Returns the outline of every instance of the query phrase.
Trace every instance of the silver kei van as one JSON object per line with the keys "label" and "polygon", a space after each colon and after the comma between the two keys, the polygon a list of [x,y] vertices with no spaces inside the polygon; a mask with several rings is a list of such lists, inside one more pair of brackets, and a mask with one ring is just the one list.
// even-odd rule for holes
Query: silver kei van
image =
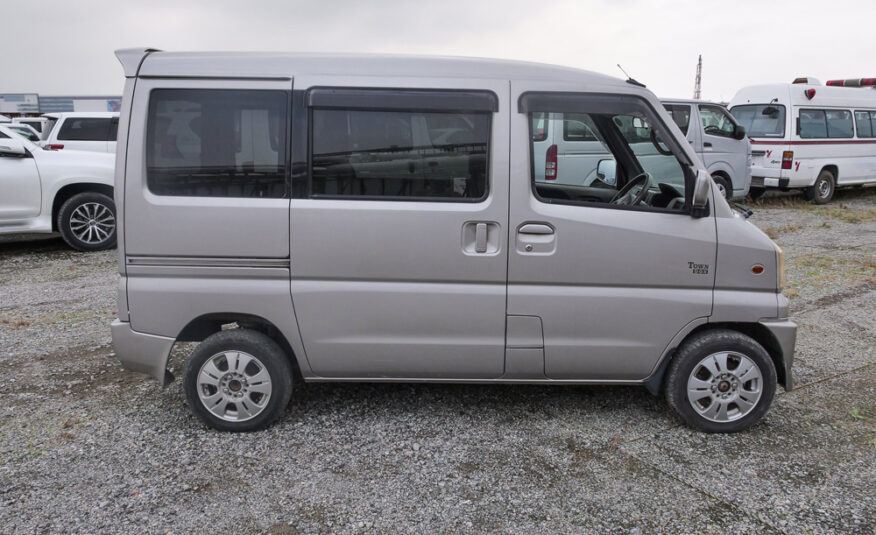
{"label": "silver kei van", "polygon": [[[111,325],[116,352],[123,366],[168,383],[167,358],[175,341],[200,341],[188,359],[182,384],[191,409],[212,428],[241,431],[264,428],[281,416],[298,381],[385,381],[642,385],[659,395],[692,427],[714,433],[745,430],[766,414],[778,384],[790,389],[796,325],[788,320],[788,302],[782,295],[783,255],[770,239],[728,206],[680,131],[653,94],[639,85],[576,69],[519,62],[419,57],[161,52],[129,49],[116,52],[127,76],[119,132],[115,194],[118,213],[119,318]],[[533,156],[538,124],[572,117],[588,126],[616,163],[615,184],[545,183]],[[645,170],[630,145],[643,136],[659,145],[669,173],[657,179]]]}

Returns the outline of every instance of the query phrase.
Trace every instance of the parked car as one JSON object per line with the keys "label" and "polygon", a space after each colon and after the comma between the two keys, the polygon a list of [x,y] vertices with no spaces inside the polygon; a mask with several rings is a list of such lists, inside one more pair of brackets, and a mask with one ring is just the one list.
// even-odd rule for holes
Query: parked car
{"label": "parked car", "polygon": [[94,251],[114,247],[116,240],[116,218],[113,198],[114,155],[77,151],[47,151],[16,133],[5,125],[0,125],[0,217],[0,234],[60,232],[65,241],[72,247],[81,251]]}
{"label": "parked car", "polygon": [[[748,194],[751,181],[751,145],[746,135],[745,128],[738,123],[723,105],[701,100],[662,99],[664,106],[701,159],[722,193],[727,199],[743,198]],[[697,127],[691,128],[691,123]]]}
{"label": "parked car", "polygon": [[[782,250],[724,200],[703,164],[656,97],[640,85],[585,71],[528,63],[452,58],[214,53],[179,54],[139,49],[117,51],[126,77],[115,189],[119,218],[119,317],[111,326],[116,355],[126,368],[148,374],[163,384],[172,379],[166,364],[175,341],[200,341],[186,363],[183,386],[189,406],[208,426],[238,432],[264,428],[284,413],[296,377],[308,381],[389,381],[640,385],[666,396],[670,406],[692,427],[715,433],[745,430],[765,415],[779,383],[790,389],[796,326],[788,318]],[[573,114],[603,146],[615,166],[614,184],[585,185],[575,175],[547,182],[534,148],[540,131]],[[648,141],[663,160],[659,178],[648,172],[632,146]]]}
{"label": "parked car", "polygon": [[39,133],[35,130],[30,125],[18,123],[4,123],[5,127],[34,143],[38,143],[40,139]]}
{"label": "parked car", "polygon": [[[559,180],[565,183],[589,187],[614,184],[614,161],[587,114],[571,113],[542,113],[533,115],[533,157],[536,163],[536,181],[550,183]],[[702,160],[724,196],[728,198],[742,198],[747,194],[750,181],[749,153],[750,147],[743,128],[737,124],[727,110],[719,105],[702,101],[663,100],[664,106]],[[624,130],[629,138],[631,147],[644,168],[657,182],[671,180],[675,172],[672,159],[666,157],[665,150],[653,142],[650,136],[652,131],[646,121],[630,117],[618,119],[618,127]],[[701,128],[689,128],[692,119]]]}
{"label": "parked car", "polygon": [[17,117],[11,120],[13,124],[21,124],[30,126],[39,133],[41,138],[44,138],[48,133],[54,120],[44,117]]}
{"label": "parked car", "polygon": [[818,205],[830,202],[837,187],[876,183],[876,90],[872,87],[876,82],[874,78],[844,81],[838,80],[825,86],[810,78],[799,78],[794,83],[750,86],[739,90],[730,103],[730,111],[745,128],[752,139],[752,197],[759,197],[768,187],[783,190],[802,188],[808,198]]}
{"label": "parked car", "polygon": [[102,152],[115,153],[119,112],[68,112],[66,113],[51,113],[43,115],[54,122],[48,134],[42,144],[45,148],[54,150],[67,149]]}

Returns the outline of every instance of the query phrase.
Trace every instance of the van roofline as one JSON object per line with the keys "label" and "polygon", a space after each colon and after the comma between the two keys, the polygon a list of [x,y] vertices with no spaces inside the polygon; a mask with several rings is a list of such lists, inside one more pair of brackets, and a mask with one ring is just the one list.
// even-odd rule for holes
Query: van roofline
{"label": "van roofline", "polygon": [[286,78],[305,75],[334,75],[422,77],[472,78],[485,79],[543,79],[562,82],[590,83],[605,86],[630,87],[624,80],[595,72],[564,66],[514,60],[424,55],[249,52],[167,52],[146,48],[116,50],[116,55],[122,64],[126,77],[217,77]]}

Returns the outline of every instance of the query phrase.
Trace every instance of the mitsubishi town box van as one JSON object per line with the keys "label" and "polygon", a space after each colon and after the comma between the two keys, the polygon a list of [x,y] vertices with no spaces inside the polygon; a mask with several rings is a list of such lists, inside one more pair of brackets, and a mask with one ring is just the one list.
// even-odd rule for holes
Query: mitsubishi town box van
{"label": "mitsubishi town box van", "polygon": [[811,78],[799,78],[790,84],[774,84],[745,87],[736,94],[730,104],[730,111],[746,129],[753,145],[751,166],[752,172],[751,194],[754,198],[761,195],[769,188],[788,189],[799,188],[816,204],[824,204],[831,200],[837,187],[876,183],[876,78],[828,81],[826,86]]}
{"label": "mitsubishi town box van", "polygon": [[[111,325],[116,354],[125,367],[168,383],[167,358],[175,341],[201,342],[188,358],[182,384],[189,406],[205,423],[220,430],[243,431],[264,428],[281,416],[298,381],[387,381],[639,385],[661,395],[687,424],[709,432],[732,432],[747,428],[765,416],[779,383],[789,390],[796,331],[783,296],[783,255],[770,239],[727,204],[693,150],[656,97],[640,85],[580,70],[521,62],[399,56],[191,53],[130,49],[117,52],[126,76],[116,167],[119,267],[119,318]],[[613,180],[586,181],[606,171],[598,160],[548,182],[536,144],[542,130],[558,127],[592,136],[613,169]],[[647,139],[663,159],[659,177],[647,170],[632,146]]]}

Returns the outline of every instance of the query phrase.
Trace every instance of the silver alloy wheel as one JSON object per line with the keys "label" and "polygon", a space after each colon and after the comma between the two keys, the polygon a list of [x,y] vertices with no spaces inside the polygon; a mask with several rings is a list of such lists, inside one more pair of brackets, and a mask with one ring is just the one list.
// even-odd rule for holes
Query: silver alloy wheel
{"label": "silver alloy wheel", "polygon": [[718,189],[722,196],[722,197],[726,198],[727,196],[726,190],[724,186],[719,182],[715,182]]}
{"label": "silver alloy wheel", "polygon": [[830,180],[826,179],[821,179],[817,185],[818,193],[821,198],[825,198],[829,195],[831,188]]}
{"label": "silver alloy wheel", "polygon": [[691,405],[698,414],[709,421],[723,423],[737,420],[744,417],[756,407],[763,392],[763,377],[760,369],[754,361],[742,353],[728,351],[711,354],[703,359],[693,368],[687,383],[687,397]]}
{"label": "silver alloy wheel", "polygon": [[115,228],[115,218],[111,210],[104,205],[96,202],[88,202],[77,206],[70,216],[69,225],[71,231],[78,240],[91,245],[99,244],[109,239],[112,235]]}
{"label": "silver alloy wheel", "polygon": [[197,378],[197,390],[200,401],[213,415],[223,420],[233,422],[242,422],[254,418],[264,410],[271,398],[272,386],[270,375],[263,363],[257,358],[247,353],[238,351],[225,351],[212,356],[201,366]]}

